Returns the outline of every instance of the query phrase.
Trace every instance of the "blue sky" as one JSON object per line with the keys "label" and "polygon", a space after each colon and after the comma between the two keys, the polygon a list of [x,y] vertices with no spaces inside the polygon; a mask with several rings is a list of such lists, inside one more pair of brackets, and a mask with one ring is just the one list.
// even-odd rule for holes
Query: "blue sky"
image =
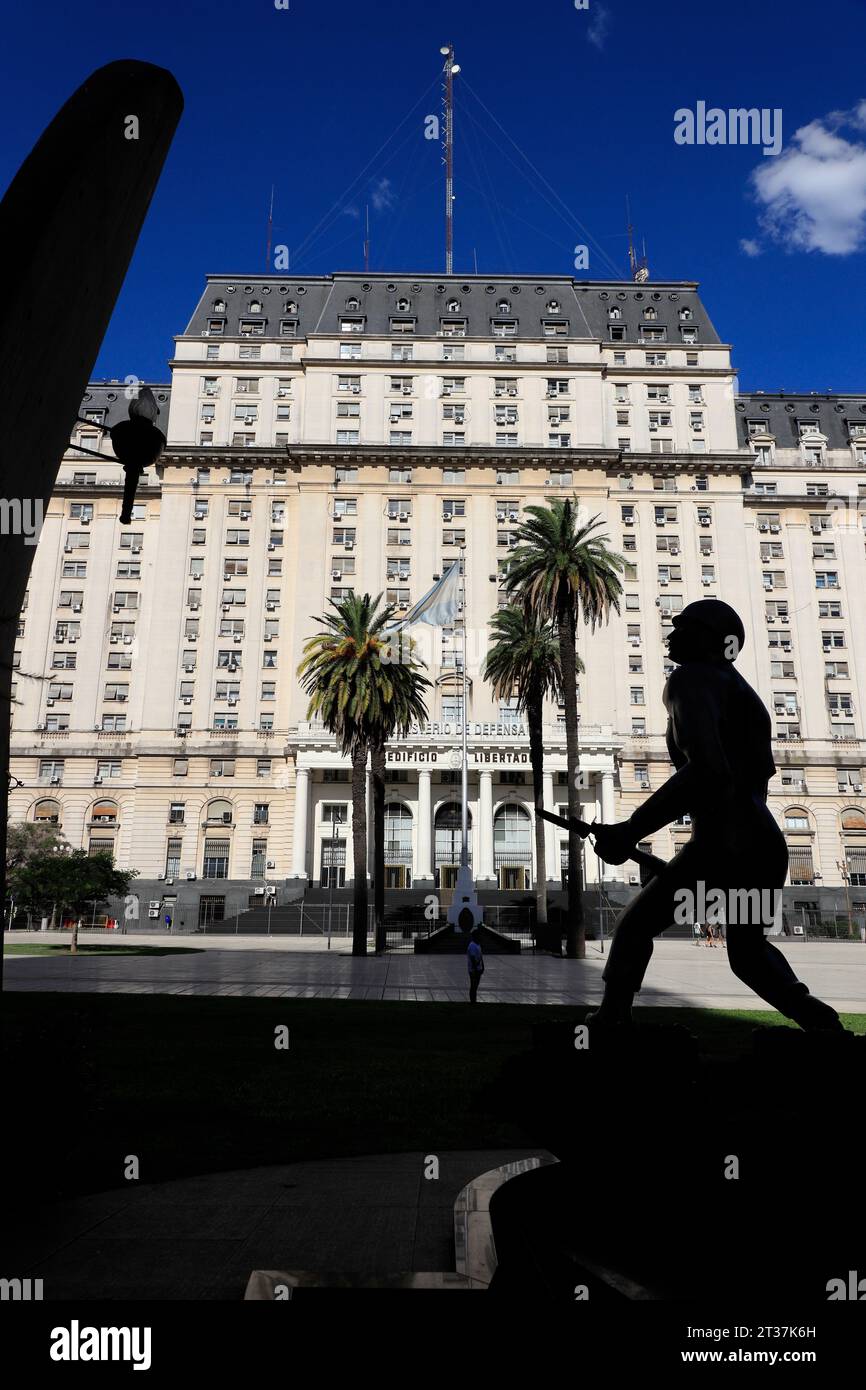
{"label": "blue sky", "polygon": [[[370,205],[373,270],[438,270],[444,267],[443,188],[439,145],[424,139],[424,117],[440,112],[440,45],[451,39],[464,72],[457,78],[455,270],[483,272],[572,273],[597,278],[626,273],[625,198],[630,195],[633,221],[646,240],[653,277],[696,279],[721,336],[734,344],[741,389],[864,390],[863,304],[866,287],[866,8],[862,0],[731,0],[712,6],[677,0],[592,0],[583,12],[570,0],[377,1],[373,7],[343,0],[290,0],[289,11],[276,11],[272,0],[187,0],[136,7],[82,0],[74,6],[50,2],[6,11],[0,87],[3,138],[0,179],[4,188],[57,108],[92,69],[119,57],[140,57],[171,69],[184,91],[187,106],[93,376],[165,378],[174,334],[183,330],[208,272],[264,271],[267,204],[275,184],[275,243],[288,245],[298,275],[362,267],[363,207]],[[777,159],[752,146],[675,144],[674,111],[706,106],[782,109],[783,148]],[[589,271],[574,272],[574,246],[589,243]]]}

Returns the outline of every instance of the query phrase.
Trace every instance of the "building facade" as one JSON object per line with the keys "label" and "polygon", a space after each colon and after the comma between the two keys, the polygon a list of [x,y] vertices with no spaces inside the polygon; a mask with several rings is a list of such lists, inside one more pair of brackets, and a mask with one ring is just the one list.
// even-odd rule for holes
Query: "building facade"
{"label": "building facade", "polygon": [[[544,865],[535,864],[528,740],[512,701],[496,702],[482,676],[490,616],[506,601],[502,585],[525,507],[572,495],[625,559],[621,613],[579,641],[583,816],[608,821],[625,817],[669,775],[662,691],[667,672],[663,638],[675,613],[696,597],[722,597],[741,613],[748,637],[738,667],[774,712],[777,768],[770,802],[791,846],[790,901],[811,905],[866,901],[863,699],[866,694],[866,397],[738,395],[730,345],[721,341],[692,282],[583,282],[560,278],[365,274],[304,278],[212,276],[174,350],[170,384],[153,384],[169,446],[142,483],[132,527],[119,527],[121,472],[96,425],[114,423],[127,409],[123,383],[92,384],[45,519],[20,627],[13,727],[12,819],[55,819],[74,846],[112,849],[118,864],[139,869],[136,891],[158,916],[181,914],[187,925],[352,879],[349,768],[323,729],[309,722],[295,670],[329,598],[370,591],[407,610],[457,558],[464,560],[471,854],[478,885],[510,896],[529,890],[542,871],[552,888],[561,885],[565,837],[548,825]],[[461,632],[416,629],[432,682],[428,722],[389,749],[385,873],[390,890],[449,890],[460,858]],[[567,802],[563,711],[551,703],[545,719],[545,804]],[[602,867],[586,845],[586,881],[622,898],[635,889],[634,866]],[[691,832],[681,823],[652,837],[651,851],[669,857]]]}

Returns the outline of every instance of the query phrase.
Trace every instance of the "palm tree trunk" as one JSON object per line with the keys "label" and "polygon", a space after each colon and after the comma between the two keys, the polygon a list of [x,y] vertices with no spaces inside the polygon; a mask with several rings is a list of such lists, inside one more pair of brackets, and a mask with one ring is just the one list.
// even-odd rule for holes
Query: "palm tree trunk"
{"label": "palm tree trunk", "polygon": [[368,748],[366,741],[360,740],[352,751],[352,821],[354,886],[353,909],[353,937],[352,954],[365,956],[367,952],[367,917],[368,895],[367,870],[367,829],[366,774]]}
{"label": "palm tree trunk", "polygon": [[[529,747],[535,808],[543,807],[543,701],[533,696],[527,705],[527,719],[529,738]],[[547,910],[545,823],[537,813],[534,818],[536,861],[536,943],[544,948],[548,947]]]}
{"label": "palm tree trunk", "polygon": [[379,955],[386,950],[386,940],[384,900],[385,854],[384,836],[385,832],[385,746],[381,742],[371,746],[371,763],[373,790],[374,834],[373,868],[374,886],[375,950]]}
{"label": "palm tree trunk", "polygon": [[[563,680],[568,774],[568,800],[569,816],[579,818],[580,808],[578,793],[579,754],[576,679],[577,658],[576,649],[576,620],[573,608],[563,606],[558,613],[557,624]],[[580,835],[571,829],[568,838],[568,898],[567,953],[569,958],[581,959],[585,957],[585,928],[583,910],[583,889]]]}

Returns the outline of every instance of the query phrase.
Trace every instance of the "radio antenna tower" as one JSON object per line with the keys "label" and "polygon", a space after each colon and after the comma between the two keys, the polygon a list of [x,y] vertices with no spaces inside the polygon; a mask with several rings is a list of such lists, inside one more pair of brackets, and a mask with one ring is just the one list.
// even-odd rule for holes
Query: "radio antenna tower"
{"label": "radio antenna tower", "polygon": [[453,203],[454,199],[453,186],[453,77],[460,72],[460,66],[454,62],[454,50],[453,43],[440,48],[440,52],[446,59],[444,67],[444,159],[446,170],[446,273],[450,275],[453,271]]}

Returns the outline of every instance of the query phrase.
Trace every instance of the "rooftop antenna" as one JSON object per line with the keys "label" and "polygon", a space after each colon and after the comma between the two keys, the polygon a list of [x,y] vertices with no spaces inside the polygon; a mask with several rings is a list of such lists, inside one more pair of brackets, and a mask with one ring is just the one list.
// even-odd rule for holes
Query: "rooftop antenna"
{"label": "rooftop antenna", "polygon": [[440,47],[440,53],[445,57],[444,74],[444,143],[446,174],[446,273],[450,275],[453,271],[453,203],[454,199],[453,186],[453,77],[460,72],[460,66],[454,62],[454,51],[453,44]]}
{"label": "rooftop antenna", "polygon": [[638,259],[634,246],[634,230],[631,220],[629,199],[627,195],[626,201],[628,244],[629,267],[632,280],[636,283],[643,283],[649,279],[649,272],[645,241],[643,245],[643,255]]}
{"label": "rooftop antenna", "polygon": [[270,273],[271,267],[271,254],[273,222],[274,187],[272,184],[271,191],[267,230],[266,263],[265,269],[266,273]]}
{"label": "rooftop antenna", "polygon": [[477,248],[473,248],[474,269],[474,273],[477,277],[478,273]]}
{"label": "rooftop antenna", "polygon": [[367,273],[370,268],[370,238],[369,215],[369,205],[366,205],[366,234],[364,244],[364,268]]}

